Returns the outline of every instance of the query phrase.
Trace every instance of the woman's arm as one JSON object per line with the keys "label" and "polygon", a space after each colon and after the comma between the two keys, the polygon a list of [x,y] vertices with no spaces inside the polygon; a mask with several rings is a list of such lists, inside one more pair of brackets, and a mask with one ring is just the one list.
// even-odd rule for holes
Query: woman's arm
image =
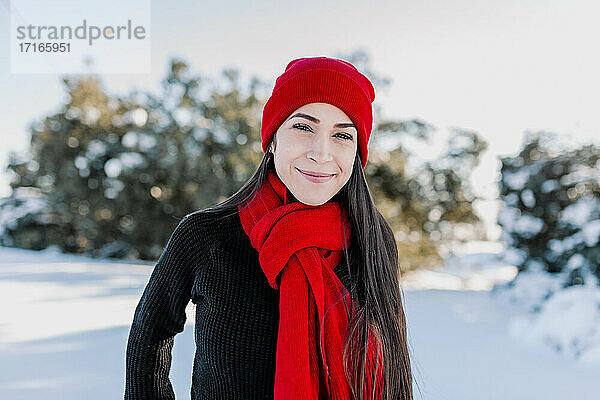
{"label": "woman's arm", "polygon": [[204,250],[197,247],[198,227],[193,215],[189,214],[179,222],[155,266],[135,311],[129,335],[126,354],[126,380],[124,400],[140,399],[149,400],[156,400],[176,399],[169,377],[174,336],[183,331],[186,319],[185,309],[190,299],[194,276],[191,260],[195,254]]}

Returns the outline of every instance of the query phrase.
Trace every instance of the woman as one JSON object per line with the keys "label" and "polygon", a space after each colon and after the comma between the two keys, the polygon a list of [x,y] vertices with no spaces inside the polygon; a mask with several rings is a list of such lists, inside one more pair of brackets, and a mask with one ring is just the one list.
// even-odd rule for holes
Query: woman
{"label": "woman", "polygon": [[373,204],[364,176],[373,116],[371,105],[375,95],[372,83],[349,62],[325,57],[293,59],[279,78],[263,110],[261,131],[264,158],[252,178],[234,195],[218,205],[186,215],[174,231],[151,276],[135,312],[128,343],[125,399],[174,398],[169,375],[173,337],[184,329],[185,308],[191,298],[196,307],[196,347],[191,394],[194,399],[412,399],[412,381],[398,271],[397,250],[392,230]]}

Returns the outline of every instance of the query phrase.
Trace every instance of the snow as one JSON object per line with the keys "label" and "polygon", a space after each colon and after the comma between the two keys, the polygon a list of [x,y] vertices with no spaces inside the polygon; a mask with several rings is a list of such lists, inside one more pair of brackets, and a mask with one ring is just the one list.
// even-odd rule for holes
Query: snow
{"label": "snow", "polygon": [[556,189],[558,189],[560,186],[557,180],[553,179],[551,179],[543,182],[541,189],[543,193],[549,193]]}
{"label": "snow", "polygon": [[156,137],[146,133],[132,131],[128,131],[121,139],[123,146],[130,148],[135,148],[137,145],[141,151],[147,152],[151,150],[156,146],[157,142]]}
{"label": "snow", "polygon": [[172,111],[173,118],[179,126],[190,126],[192,121],[192,114],[190,110],[190,109],[182,107],[177,107]]}
{"label": "snow", "polygon": [[[513,287],[506,286],[516,274],[516,268],[494,253],[475,249],[448,258],[445,267],[438,270],[409,272],[403,277],[409,346],[415,382],[415,399],[440,400],[461,400],[502,399],[521,400],[596,399],[600,388],[597,377],[600,366],[599,309],[600,299],[599,288],[592,285],[560,290],[558,280],[540,272],[520,273]],[[62,254],[54,248],[39,252],[0,247],[0,299],[4,305],[0,314],[0,399],[117,399],[123,397],[126,345],[134,311],[155,263],[116,262]],[[176,336],[170,377],[178,399],[188,399],[195,344],[194,339],[194,305],[190,302],[186,310],[187,320],[184,332]]]}
{"label": "snow", "polygon": [[555,254],[560,254],[574,249],[582,244],[590,248],[597,246],[600,239],[600,219],[596,219],[587,222],[583,222],[580,230],[571,235],[566,237],[561,240],[555,239],[548,240],[548,248],[552,250]]}
{"label": "snow", "polygon": [[140,167],[143,168],[146,164],[145,158],[141,154],[134,152],[124,152],[119,155],[120,161],[124,168],[128,169],[132,169]]}
{"label": "snow", "polygon": [[148,117],[148,114],[146,110],[142,108],[137,108],[127,113],[126,118],[130,121],[132,122],[139,127],[144,126],[147,121]]}
{"label": "snow", "polygon": [[136,146],[137,142],[137,135],[138,133],[134,131],[128,131],[123,135],[121,139],[121,144],[122,142],[123,146],[131,148]]}
{"label": "snow", "polygon": [[592,247],[597,245],[600,239],[600,219],[597,219],[586,223],[582,226],[581,233],[585,242],[588,247]]}
{"label": "snow", "polygon": [[498,217],[498,222],[502,225],[503,229],[508,232],[512,232],[513,230],[514,221],[518,219],[521,214],[519,208],[509,206],[505,206],[499,210]]}
{"label": "snow", "polygon": [[503,199],[506,204],[511,207],[515,207],[518,205],[518,201],[519,197],[517,193],[513,192],[509,193]]}
{"label": "snow", "polygon": [[78,107],[71,107],[66,110],[65,117],[66,119],[71,120],[81,117],[83,115],[83,111]]}
{"label": "snow", "polygon": [[83,122],[88,125],[93,125],[97,122],[101,115],[101,112],[97,108],[92,106],[89,106],[85,108],[84,119],[83,117]]}
{"label": "snow", "polygon": [[564,238],[562,241],[562,247],[564,252],[573,250],[586,240],[583,236],[582,231],[579,231],[572,235]]}
{"label": "snow", "polygon": [[103,141],[96,139],[92,139],[88,144],[88,146],[85,157],[91,160],[92,160],[99,157],[104,155],[108,150],[108,149],[106,145]]}
{"label": "snow", "polygon": [[104,170],[107,176],[113,178],[118,177],[120,174],[122,170],[122,165],[119,159],[117,158],[114,158],[107,160],[104,165]]}
{"label": "snow", "polygon": [[118,177],[121,173],[123,169],[128,169],[130,170],[138,167],[142,168],[146,166],[146,162],[144,157],[140,154],[135,152],[122,152],[118,157],[112,158],[106,161],[104,165],[104,170],[107,176],[113,178]]}
{"label": "snow", "polygon": [[581,254],[577,253],[572,256],[571,256],[567,262],[566,266],[569,270],[573,270],[579,268],[580,268],[587,264],[586,258]]}
{"label": "snow", "polygon": [[232,138],[232,137],[229,131],[222,127],[218,126],[218,127],[213,128],[212,132],[214,140],[218,143],[222,144],[227,145],[231,144]]}
{"label": "snow", "polygon": [[530,215],[523,215],[515,221],[514,227],[514,231],[519,234],[523,237],[528,238],[532,238],[536,236],[540,232],[544,226],[544,223],[542,219],[534,217]]}
{"label": "snow", "polygon": [[16,229],[16,222],[21,218],[28,214],[34,214],[45,210],[47,205],[41,194],[37,188],[23,187],[18,187],[13,190],[13,197],[0,198],[0,236],[4,235],[7,228],[12,229]]}
{"label": "snow", "polygon": [[204,141],[208,134],[209,130],[209,129],[201,127],[194,127],[192,131],[192,134],[195,139],[199,142],[200,142]]}
{"label": "snow", "polygon": [[77,156],[74,160],[74,164],[79,170],[84,169],[88,167],[88,162],[86,158],[81,156]]}
{"label": "snow", "polygon": [[600,217],[600,201],[595,198],[581,198],[576,202],[564,208],[559,215],[559,220],[561,223],[579,227],[585,224],[589,219]]}
{"label": "snow", "polygon": [[520,209],[513,207],[505,206],[498,212],[498,221],[502,226],[503,230],[507,232],[514,232],[525,238],[531,238],[537,235],[544,226],[544,221],[531,215],[522,215]]}
{"label": "snow", "polygon": [[538,310],[543,302],[556,291],[560,290],[564,277],[562,276],[548,274],[540,270],[540,268],[533,268],[530,264],[529,270],[522,272],[507,286],[498,285],[492,295],[499,301],[508,304],[517,304],[525,311],[530,312]]}
{"label": "snow", "polygon": [[157,132],[161,131],[168,125],[170,121],[170,117],[169,116],[164,110],[160,109],[153,109],[150,113],[149,117],[151,121],[156,123],[153,128]]}
{"label": "snow", "polygon": [[507,263],[511,265],[521,265],[526,258],[527,257],[526,253],[522,250],[517,249],[513,247],[507,247],[503,253],[503,260]]}
{"label": "snow", "polygon": [[560,182],[563,186],[571,185],[582,182],[586,182],[595,177],[597,177],[598,172],[595,168],[585,165],[573,164],[569,166],[570,173],[561,177]]}
{"label": "snow", "polygon": [[514,172],[503,172],[503,179],[507,186],[514,190],[521,190],[528,181],[530,176],[530,172],[528,168],[521,168]]}
{"label": "snow", "polygon": [[[519,317],[514,319],[509,327],[511,336],[535,345],[551,346],[562,352],[570,358],[576,359],[588,351],[593,349],[595,355],[600,349],[600,289],[591,287],[570,287],[555,294],[542,304],[539,314],[532,316]],[[586,354],[585,363],[595,362],[600,367],[600,359],[593,355]],[[557,323],[557,316],[560,316],[560,323]]]}
{"label": "snow", "polygon": [[521,192],[521,199],[524,205],[529,208],[533,208],[535,206],[536,202],[535,196],[532,190],[530,189],[526,189]]}

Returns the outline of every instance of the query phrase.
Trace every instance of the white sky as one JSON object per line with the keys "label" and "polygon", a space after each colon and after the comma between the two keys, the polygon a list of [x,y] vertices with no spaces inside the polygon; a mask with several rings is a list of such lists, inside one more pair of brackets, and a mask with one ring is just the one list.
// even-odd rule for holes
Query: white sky
{"label": "white sky", "polygon": [[[517,152],[524,131],[544,129],[571,136],[574,140],[589,141],[600,132],[600,122],[597,111],[600,107],[600,25],[597,21],[600,3],[574,0],[482,1],[478,0],[380,1],[363,2],[355,0],[286,2],[280,1],[239,1],[217,2],[181,0],[175,3],[155,0],[151,2],[152,73],[135,75],[103,75],[109,93],[124,93],[135,87],[157,91],[170,56],[180,56],[187,60],[195,72],[215,76],[225,67],[238,67],[245,76],[256,75],[272,83],[291,59],[304,56],[327,55],[364,48],[370,56],[372,69],[394,80],[388,93],[377,92],[375,101],[380,103],[388,116],[402,119],[418,117],[438,127],[441,135],[451,126],[476,130],[486,139],[489,148],[479,167],[472,172],[475,192],[489,199],[495,196],[499,154],[511,154]],[[32,121],[56,110],[64,95],[58,74],[11,74],[9,59],[9,0],[0,0],[0,134],[0,196],[9,195],[7,177],[3,172],[9,150],[24,150],[28,143],[27,125]],[[42,2],[52,14],[55,2]]]}

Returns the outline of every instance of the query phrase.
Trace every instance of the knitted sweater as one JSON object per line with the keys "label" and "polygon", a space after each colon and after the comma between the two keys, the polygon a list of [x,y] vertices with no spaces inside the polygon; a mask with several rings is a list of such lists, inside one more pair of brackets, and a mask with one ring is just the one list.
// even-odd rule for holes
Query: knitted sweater
{"label": "knitted sweater", "polygon": [[[183,331],[186,319],[185,309],[190,300],[196,305],[195,322],[195,339],[196,349],[194,358],[191,391],[191,400],[224,399],[272,399],[274,390],[276,351],[279,319],[279,291],[271,288],[260,266],[258,254],[243,230],[237,211],[211,213],[196,211],[187,215],[179,222],[157,262],[136,308],[129,335],[126,354],[126,378],[124,400],[176,399],[169,377],[174,336]],[[333,270],[348,289],[348,274],[342,262]]]}

